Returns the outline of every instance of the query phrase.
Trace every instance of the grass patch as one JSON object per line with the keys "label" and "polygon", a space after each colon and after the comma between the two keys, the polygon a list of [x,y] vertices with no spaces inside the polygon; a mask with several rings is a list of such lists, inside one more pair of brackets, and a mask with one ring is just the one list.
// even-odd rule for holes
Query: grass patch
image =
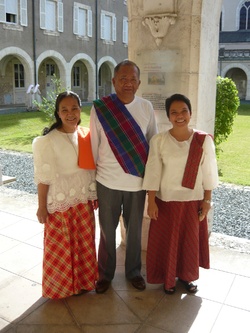
{"label": "grass patch", "polygon": [[[37,111],[33,112],[23,112],[12,114],[8,114],[0,115],[0,130],[1,134],[0,139],[0,148],[9,150],[32,153],[32,142],[35,137],[41,135],[43,128],[49,125],[48,121],[44,113]],[[83,106],[81,114],[81,125],[84,126],[89,127],[89,118],[91,106]]]}
{"label": "grass patch", "polygon": [[[221,144],[222,152],[219,157],[218,161],[218,165],[220,173],[220,181],[234,184],[250,186],[250,156],[249,152],[250,132],[250,104],[244,103],[240,107],[234,122],[233,131],[230,135],[227,141]],[[41,135],[42,129],[46,126],[48,126],[48,122],[45,117],[44,113],[40,112],[22,112],[14,114],[0,115],[0,148],[3,149],[24,152],[32,152],[31,146],[33,139],[37,136]],[[91,106],[85,106],[82,108],[81,119],[81,125],[88,127],[89,125],[89,118]]]}
{"label": "grass patch", "polygon": [[236,117],[234,121],[233,130],[229,137],[227,141],[221,144],[222,151],[220,154],[218,161],[218,165],[220,173],[220,181],[234,184],[245,185],[250,186],[250,156],[249,152],[250,132],[250,104],[241,104]]}

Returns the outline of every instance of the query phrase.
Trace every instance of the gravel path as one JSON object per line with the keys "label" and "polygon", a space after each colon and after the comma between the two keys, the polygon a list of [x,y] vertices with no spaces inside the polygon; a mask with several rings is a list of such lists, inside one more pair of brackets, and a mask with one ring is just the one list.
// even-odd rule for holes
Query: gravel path
{"label": "gravel path", "polygon": [[[217,189],[213,193],[214,211],[213,232],[250,240],[250,186],[238,186],[230,184],[221,183]],[[2,167],[2,174],[10,176],[15,176],[17,181],[8,185],[0,187],[0,193],[4,193],[7,195],[16,196],[20,197],[22,195],[24,200],[37,200],[36,197],[37,190],[35,185],[33,182],[33,160],[31,154],[12,152],[10,151],[0,150],[0,163]]]}

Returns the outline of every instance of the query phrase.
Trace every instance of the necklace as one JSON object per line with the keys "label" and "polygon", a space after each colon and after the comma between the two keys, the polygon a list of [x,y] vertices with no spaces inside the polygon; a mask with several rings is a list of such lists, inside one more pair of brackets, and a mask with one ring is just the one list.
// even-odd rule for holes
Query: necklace
{"label": "necklace", "polygon": [[[77,135],[77,131],[76,131],[72,133],[70,133],[66,132],[64,128],[62,126],[61,128],[62,132],[66,134],[67,138],[74,150],[77,157],[78,157],[78,150],[77,143],[74,143],[74,135]],[[72,140],[71,138],[70,136],[72,136]],[[76,137],[76,139],[75,142],[77,139]]]}

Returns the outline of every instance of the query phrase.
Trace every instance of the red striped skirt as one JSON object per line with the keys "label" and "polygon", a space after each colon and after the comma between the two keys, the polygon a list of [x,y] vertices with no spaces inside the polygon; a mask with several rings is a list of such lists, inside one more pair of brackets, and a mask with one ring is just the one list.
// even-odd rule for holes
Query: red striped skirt
{"label": "red striped skirt", "polygon": [[47,223],[45,224],[44,235],[43,281],[42,282],[43,296],[55,299],[68,297],[74,294],[78,294],[81,290],[93,290],[95,287],[95,282],[98,278],[98,274],[95,245],[95,221],[94,214],[91,202],[84,204],[79,204],[64,212],[57,212],[49,214]]}
{"label": "red striped skirt", "polygon": [[187,281],[193,281],[199,279],[199,266],[205,268],[209,269],[209,252],[208,237],[207,218],[200,222],[198,218],[199,201],[179,202],[164,202],[157,198],[156,201],[159,211],[159,215],[157,220],[151,220],[149,232],[146,261],[147,275],[147,281],[150,283],[164,283],[166,290],[174,286],[176,277],[180,278]]}

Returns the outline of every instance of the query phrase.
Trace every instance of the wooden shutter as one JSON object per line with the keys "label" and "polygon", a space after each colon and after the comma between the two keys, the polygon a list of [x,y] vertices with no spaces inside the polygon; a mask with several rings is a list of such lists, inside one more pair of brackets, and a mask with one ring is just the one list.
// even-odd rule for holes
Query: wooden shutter
{"label": "wooden shutter", "polygon": [[63,32],[64,25],[63,24],[63,4],[62,2],[58,2],[58,8],[57,6],[58,14],[58,30],[59,32]]}
{"label": "wooden shutter", "polygon": [[20,3],[20,24],[23,26],[28,26],[28,22],[27,9],[27,0],[21,0]]}
{"label": "wooden shutter", "polygon": [[87,13],[87,33],[88,37],[92,37],[92,10],[88,10]]}
{"label": "wooden shutter", "polygon": [[46,0],[40,0],[40,28],[42,29],[46,29]]}

